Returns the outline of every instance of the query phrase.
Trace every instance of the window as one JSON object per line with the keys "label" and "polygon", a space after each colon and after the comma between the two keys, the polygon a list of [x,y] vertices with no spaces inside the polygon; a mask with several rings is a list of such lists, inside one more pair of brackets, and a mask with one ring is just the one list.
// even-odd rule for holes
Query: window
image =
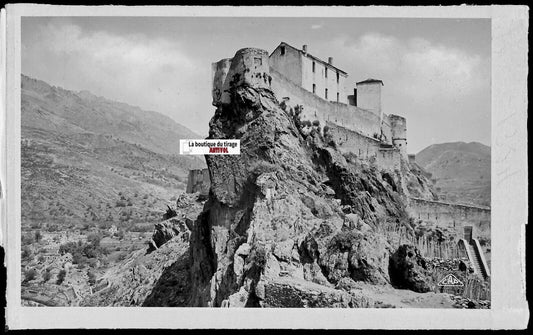
{"label": "window", "polygon": [[262,59],[257,57],[255,57],[254,60],[254,64],[257,66],[261,66],[262,64]]}
{"label": "window", "polygon": [[339,78],[340,76],[338,71],[336,74],[336,80],[338,84],[339,82]]}
{"label": "window", "polygon": [[328,99],[328,90],[326,87],[325,92],[325,99]]}
{"label": "window", "polygon": [[285,55],[285,46],[281,46],[280,51],[280,55],[283,55],[281,56]]}
{"label": "window", "polygon": [[327,76],[328,72],[327,66],[325,69],[325,78],[329,77]]}
{"label": "window", "polygon": [[314,84],[313,83],[312,88],[313,93],[316,93],[316,85]]}
{"label": "window", "polygon": [[315,70],[315,63],[313,60],[312,65],[312,71],[314,74]]}
{"label": "window", "polygon": [[337,94],[337,102],[339,102],[339,93],[337,92],[336,96]]}

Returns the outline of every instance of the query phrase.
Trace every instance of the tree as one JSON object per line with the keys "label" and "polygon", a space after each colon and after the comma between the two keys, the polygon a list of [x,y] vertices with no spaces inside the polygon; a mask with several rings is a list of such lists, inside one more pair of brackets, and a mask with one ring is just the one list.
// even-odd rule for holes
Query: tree
{"label": "tree", "polygon": [[61,285],[63,282],[66,276],[66,272],[63,268],[58,274],[56,283],[57,285]]}

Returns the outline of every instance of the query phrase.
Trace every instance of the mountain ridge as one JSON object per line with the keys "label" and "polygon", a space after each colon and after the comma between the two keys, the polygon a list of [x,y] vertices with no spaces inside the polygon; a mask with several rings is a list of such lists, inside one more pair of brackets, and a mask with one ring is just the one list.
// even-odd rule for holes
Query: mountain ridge
{"label": "mountain ridge", "polygon": [[[99,97],[88,91],[83,90],[78,92],[51,85],[41,80],[21,74],[21,94],[25,96],[23,103],[26,110],[37,107],[37,115],[32,115],[36,119],[28,118],[24,119],[24,112],[22,123],[27,127],[43,128],[49,126],[52,130],[65,125],[73,125],[77,127],[61,128],[62,131],[80,132],[81,129],[90,132],[115,135],[135,144],[140,144],[156,152],[179,154],[179,139],[199,138],[203,137],[165,115],[154,111],[147,111],[123,102],[119,102],[103,97]],[[54,119],[52,124],[43,116]],[[143,136],[138,136],[140,131]]]}
{"label": "mountain ridge", "polygon": [[[127,229],[128,225],[139,223],[152,225],[150,218],[159,217],[166,203],[181,190],[185,190],[189,169],[202,168],[206,165],[201,157],[179,155],[179,139],[199,136],[187,128],[174,122],[171,118],[156,112],[146,112],[137,107],[99,97],[87,91],[76,92],[53,86],[41,80],[21,75],[21,123],[22,193],[23,225],[34,224],[53,225],[59,222],[68,226],[89,224],[107,226],[113,224],[123,225]],[[132,204],[125,209],[123,203]]]}
{"label": "mountain ridge", "polygon": [[447,142],[445,143],[433,144],[420,151],[416,156],[416,162],[424,169],[432,174],[436,181],[435,186],[442,200],[461,203],[485,206],[490,206],[491,162],[491,147],[478,142]]}

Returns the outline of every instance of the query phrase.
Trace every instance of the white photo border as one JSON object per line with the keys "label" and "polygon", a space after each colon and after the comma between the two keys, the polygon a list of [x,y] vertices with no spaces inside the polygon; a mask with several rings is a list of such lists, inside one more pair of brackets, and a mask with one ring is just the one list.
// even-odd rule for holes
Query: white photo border
{"label": "white photo border", "polygon": [[[360,7],[252,7],[146,6],[140,7],[106,6],[84,7],[17,4],[7,6],[7,13],[4,17],[7,48],[2,49],[7,75],[2,92],[4,100],[0,122],[0,144],[2,149],[0,171],[4,197],[0,199],[0,219],[2,223],[2,243],[6,250],[7,278],[7,310],[6,321],[9,329],[55,328],[260,328],[403,329],[498,329],[525,328],[530,317],[525,296],[525,225],[527,221],[527,172],[527,96],[528,8],[524,6],[456,6],[400,7],[382,6]],[[491,310],[441,309],[255,309],[207,308],[111,307],[21,307],[20,265],[21,225],[20,87],[21,83],[21,20],[23,16],[163,16],[332,17],[491,18],[492,40],[492,135],[491,139],[492,161],[492,216],[491,220],[492,250]]]}

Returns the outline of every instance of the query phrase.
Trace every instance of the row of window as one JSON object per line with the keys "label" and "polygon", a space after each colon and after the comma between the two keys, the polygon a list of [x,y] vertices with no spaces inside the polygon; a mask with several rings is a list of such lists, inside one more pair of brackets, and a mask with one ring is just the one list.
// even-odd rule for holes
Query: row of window
{"label": "row of window", "polygon": [[[312,64],[312,72],[315,73],[316,65],[315,61],[313,61]],[[336,73],[336,79],[337,83],[339,83],[340,77],[340,75],[338,71]],[[329,68],[325,67],[325,71],[324,72],[325,78],[328,78],[328,69]]]}
{"label": "row of window", "polygon": [[[281,56],[285,55],[285,46],[282,46],[280,50],[280,54]],[[314,60],[312,63],[312,72],[315,73],[316,65]],[[337,83],[339,83],[340,77],[340,75],[338,71],[336,73],[336,79]],[[328,76],[328,68],[326,67],[324,73],[326,79]]]}
{"label": "row of window", "polygon": [[[325,88],[324,95],[324,96],[327,101],[328,97],[328,90],[329,89]],[[312,86],[312,91],[315,95],[316,93],[316,86],[314,83]],[[340,96],[338,92],[336,94],[336,101],[339,102],[339,100]]]}

